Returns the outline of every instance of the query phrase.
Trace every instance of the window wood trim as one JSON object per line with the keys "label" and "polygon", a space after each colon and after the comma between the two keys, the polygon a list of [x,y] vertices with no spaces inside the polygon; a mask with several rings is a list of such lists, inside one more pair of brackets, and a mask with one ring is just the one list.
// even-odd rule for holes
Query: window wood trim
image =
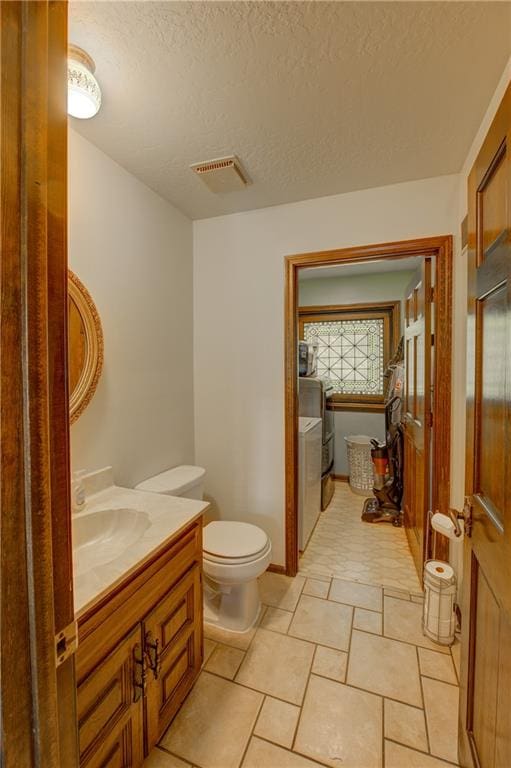
{"label": "window wood trim", "polygon": [[357,402],[332,401],[327,406],[327,410],[338,412],[360,412],[383,413],[385,412],[385,406],[383,402],[369,402],[365,401]]}
{"label": "window wood trim", "polygon": [[[401,333],[400,322],[400,301],[394,301],[336,305],[325,305],[303,306],[298,309],[299,338],[303,339],[304,327],[305,323],[316,322],[326,322],[337,319],[345,321],[367,319],[376,319],[384,321],[383,345],[383,370],[385,371],[397,347]],[[380,395],[346,394],[336,393],[331,397],[331,410],[375,410],[380,412],[384,411],[384,392]]]}

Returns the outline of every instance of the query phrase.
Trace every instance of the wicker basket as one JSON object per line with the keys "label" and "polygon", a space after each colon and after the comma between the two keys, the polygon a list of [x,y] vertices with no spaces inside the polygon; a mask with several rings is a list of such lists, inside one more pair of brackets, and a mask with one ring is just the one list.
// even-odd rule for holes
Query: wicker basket
{"label": "wicker basket", "polygon": [[373,473],[373,466],[371,458],[371,438],[365,435],[350,435],[345,438],[347,447],[349,470],[349,482],[351,490],[355,493],[365,496],[371,496],[374,482]]}

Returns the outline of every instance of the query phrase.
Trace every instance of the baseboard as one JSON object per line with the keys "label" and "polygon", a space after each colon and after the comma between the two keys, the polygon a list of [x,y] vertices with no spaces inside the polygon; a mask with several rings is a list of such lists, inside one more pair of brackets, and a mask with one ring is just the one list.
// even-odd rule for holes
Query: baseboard
{"label": "baseboard", "polygon": [[341,474],[332,474],[333,479],[337,481],[344,482],[346,483],[349,482],[349,475]]}
{"label": "baseboard", "polygon": [[271,564],[270,564],[267,569],[270,572],[286,575],[286,567],[281,565]]}

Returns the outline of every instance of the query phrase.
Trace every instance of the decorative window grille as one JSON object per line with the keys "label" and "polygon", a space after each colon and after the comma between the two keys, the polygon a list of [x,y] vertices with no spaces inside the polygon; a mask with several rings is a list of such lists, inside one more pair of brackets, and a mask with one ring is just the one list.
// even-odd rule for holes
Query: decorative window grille
{"label": "decorative window grille", "polygon": [[336,320],[304,323],[304,340],[309,341],[317,340],[318,344],[318,377],[330,379],[336,394],[384,396],[384,321],[381,317],[372,319]]}
{"label": "decorative window grille", "polygon": [[301,307],[299,311],[299,339],[318,342],[318,377],[330,380],[335,391],[330,402],[333,408],[382,409],[384,401],[384,396],[387,383],[384,375],[393,351],[398,342],[400,333],[400,301],[378,303],[370,305],[362,304],[346,306],[324,306]]}

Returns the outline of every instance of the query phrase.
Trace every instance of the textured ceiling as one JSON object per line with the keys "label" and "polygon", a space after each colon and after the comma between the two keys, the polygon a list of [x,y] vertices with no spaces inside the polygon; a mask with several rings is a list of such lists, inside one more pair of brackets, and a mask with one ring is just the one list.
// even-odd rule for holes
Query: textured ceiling
{"label": "textured ceiling", "polygon": [[311,279],[321,279],[339,277],[349,277],[359,275],[368,274],[372,275],[392,272],[413,271],[420,265],[422,258],[421,256],[398,259],[388,259],[350,264],[339,265],[311,268],[303,268],[299,270],[298,278],[300,282]]}
{"label": "textured ceiling", "polygon": [[[104,102],[98,117],[88,121],[72,120],[73,128],[194,219],[459,171],[466,154],[511,51],[511,2],[80,2],[70,2],[70,41],[85,48],[95,59]],[[215,196],[187,167],[192,163],[233,153],[239,155],[253,183],[244,191]]]}

